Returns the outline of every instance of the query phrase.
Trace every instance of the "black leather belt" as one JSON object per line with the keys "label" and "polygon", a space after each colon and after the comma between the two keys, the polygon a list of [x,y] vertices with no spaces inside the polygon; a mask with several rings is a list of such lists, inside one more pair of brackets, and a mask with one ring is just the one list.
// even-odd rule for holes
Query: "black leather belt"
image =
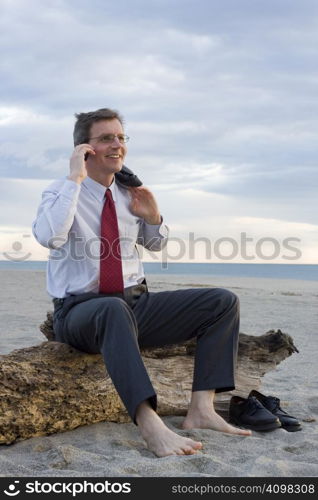
{"label": "black leather belt", "polygon": [[134,307],[137,301],[142,294],[148,291],[147,285],[145,280],[140,284],[125,288],[123,293],[101,294],[90,292],[78,295],[71,295],[67,297],[63,298],[53,298],[53,303],[56,308],[62,307],[65,301],[68,304],[67,309],[68,310],[74,305],[85,301],[93,298],[110,297],[118,297],[124,299],[130,307]]}
{"label": "black leather belt", "polygon": [[63,304],[63,303],[65,299],[63,298],[55,298],[51,299],[53,300],[54,307],[55,305],[56,307]]}

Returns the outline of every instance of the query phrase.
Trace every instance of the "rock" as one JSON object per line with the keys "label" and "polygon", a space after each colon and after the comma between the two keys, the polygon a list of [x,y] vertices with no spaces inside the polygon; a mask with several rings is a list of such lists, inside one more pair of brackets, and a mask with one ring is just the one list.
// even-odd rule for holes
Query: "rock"
{"label": "rock", "polygon": [[[32,437],[45,435],[73,429],[79,426],[105,421],[124,422],[130,421],[125,409],[106,371],[101,355],[96,355],[83,353],[67,345],[52,341],[52,314],[48,312],[47,319],[40,328],[49,340],[37,346],[16,350],[6,355],[0,356],[0,444],[8,444]],[[163,415],[185,415],[191,391],[195,340],[181,345],[142,350],[142,355],[151,379],[158,395],[158,414]],[[298,352],[291,337],[279,330],[272,330],[261,336],[252,336],[241,333],[239,340],[239,352],[235,391],[217,394],[215,408],[221,413],[226,413],[231,394],[246,396],[250,390],[259,388],[261,377],[267,372],[274,369],[278,363],[294,352]]]}

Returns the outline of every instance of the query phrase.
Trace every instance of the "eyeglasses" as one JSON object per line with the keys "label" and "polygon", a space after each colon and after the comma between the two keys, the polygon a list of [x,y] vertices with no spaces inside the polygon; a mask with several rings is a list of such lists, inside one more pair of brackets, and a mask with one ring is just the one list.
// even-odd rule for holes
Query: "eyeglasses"
{"label": "eyeglasses", "polygon": [[116,137],[121,144],[128,142],[129,138],[127,135],[123,134],[105,134],[107,135],[103,135],[96,137],[95,137],[88,139],[91,140],[95,139],[104,144],[109,144],[113,142]]}

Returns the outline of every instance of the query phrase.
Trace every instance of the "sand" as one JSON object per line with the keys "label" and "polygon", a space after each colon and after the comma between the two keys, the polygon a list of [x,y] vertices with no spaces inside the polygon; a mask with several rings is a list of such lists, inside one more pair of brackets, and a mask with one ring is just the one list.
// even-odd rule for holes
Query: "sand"
{"label": "sand", "polygon": [[[202,441],[204,445],[203,450],[195,455],[158,458],[148,451],[134,424],[100,423],[45,437],[34,438],[7,446],[0,445],[0,476],[66,476],[73,477],[96,476],[123,476],[238,477],[265,476],[284,477],[310,477],[318,475],[318,439],[317,356],[318,352],[317,311],[318,288],[316,282],[243,278],[215,278],[199,276],[152,276],[147,277],[152,290],[157,290],[206,285],[222,286],[231,289],[239,296],[241,303],[241,332],[259,335],[270,329],[279,328],[292,336],[300,352],[292,356],[279,365],[277,369],[264,377],[261,392],[279,397],[284,408],[302,421],[302,432],[289,433],[282,429],[266,433],[253,432],[251,437],[232,436],[210,430],[180,431],[182,417],[171,416],[164,419],[167,425],[175,431]],[[52,309],[50,300],[45,291],[45,274],[41,271],[2,271],[0,273],[1,280],[0,323],[0,353],[4,354],[16,349],[37,344],[45,340],[37,327],[45,317],[46,311]]]}

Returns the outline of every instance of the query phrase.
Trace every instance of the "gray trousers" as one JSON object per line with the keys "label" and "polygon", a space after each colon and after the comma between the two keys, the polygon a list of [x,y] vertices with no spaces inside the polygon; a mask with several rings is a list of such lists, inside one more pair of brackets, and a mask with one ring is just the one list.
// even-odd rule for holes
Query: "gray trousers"
{"label": "gray trousers", "polygon": [[217,392],[233,390],[239,330],[239,299],[230,291],[218,288],[206,288],[156,292],[146,292],[130,307],[123,298],[99,296],[94,294],[67,297],[62,304],[55,307],[53,322],[56,340],[70,345],[86,353],[101,353],[111,379],[130,416],[135,423],[136,408],[143,401],[148,399],[155,411],[157,406],[156,395],[140,354],[140,348],[177,344],[194,337],[197,337],[192,391],[213,390]]}

